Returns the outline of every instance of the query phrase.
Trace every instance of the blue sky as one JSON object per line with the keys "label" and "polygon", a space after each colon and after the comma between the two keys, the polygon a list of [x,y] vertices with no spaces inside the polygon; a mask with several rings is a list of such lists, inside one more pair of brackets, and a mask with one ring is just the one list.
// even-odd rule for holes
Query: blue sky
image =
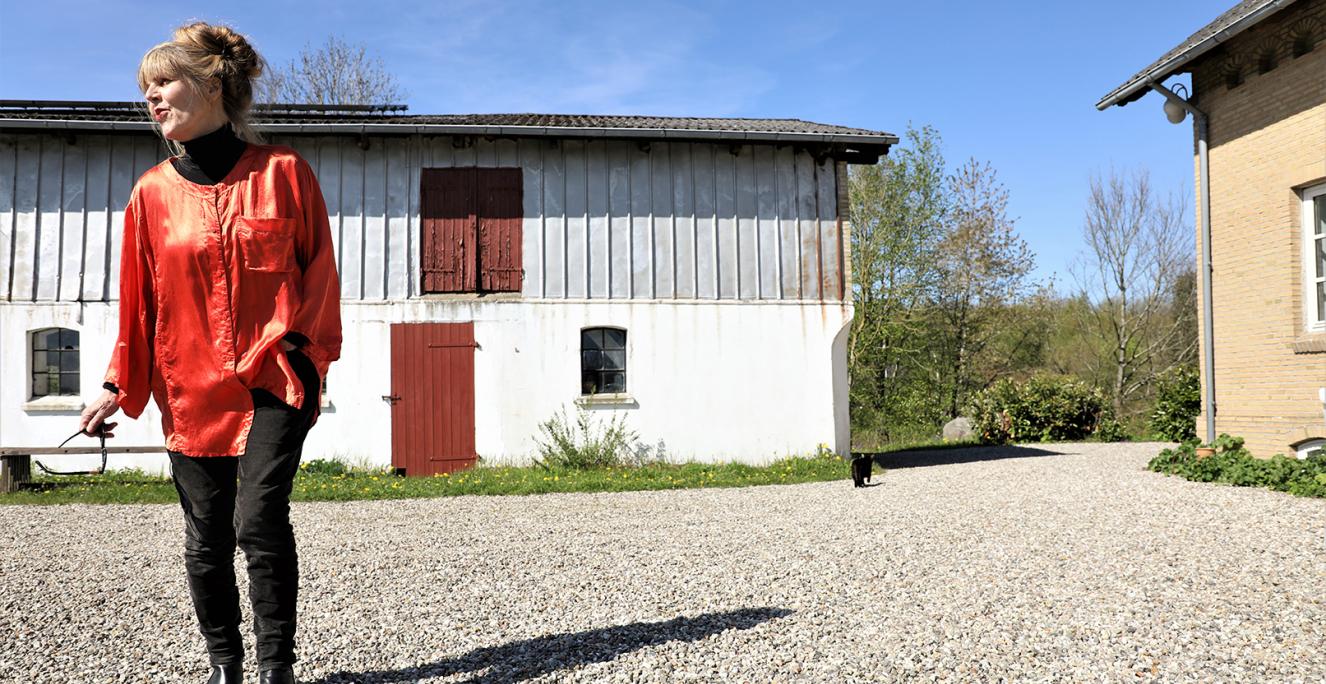
{"label": "blue sky", "polygon": [[931,124],[941,133],[950,166],[970,157],[991,162],[1010,191],[1010,214],[1037,256],[1036,277],[1070,284],[1067,268],[1078,253],[1089,176],[1110,169],[1148,169],[1158,190],[1180,193],[1193,214],[1192,124],[1170,125],[1155,94],[1126,107],[1097,112],[1093,105],[1105,94],[1234,4],[1234,0],[1119,0],[1091,3],[1010,1],[1000,2],[703,2],[681,3],[449,1],[179,2],[0,0],[0,99],[130,100],[139,97],[134,79],[138,58],[175,26],[196,19],[229,24],[249,36],[270,63],[281,64],[332,34],[368,46],[401,81],[411,113],[491,112],[604,113],[706,116],[786,117],[902,133],[911,125]]}

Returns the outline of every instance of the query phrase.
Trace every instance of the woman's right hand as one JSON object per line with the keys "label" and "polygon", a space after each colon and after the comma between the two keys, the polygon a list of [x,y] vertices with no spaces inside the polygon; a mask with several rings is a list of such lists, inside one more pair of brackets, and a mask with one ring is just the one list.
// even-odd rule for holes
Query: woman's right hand
{"label": "woman's right hand", "polygon": [[[81,418],[81,429],[88,434],[94,434],[105,419],[110,417],[119,410],[118,394],[104,389],[103,393],[96,398],[83,410]],[[111,430],[118,424],[113,422],[106,422],[104,428],[106,437],[113,437]]]}

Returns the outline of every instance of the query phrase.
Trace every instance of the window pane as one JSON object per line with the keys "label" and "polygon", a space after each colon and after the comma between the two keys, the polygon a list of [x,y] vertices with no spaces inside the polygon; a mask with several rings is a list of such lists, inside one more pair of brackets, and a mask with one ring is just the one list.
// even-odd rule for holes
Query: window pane
{"label": "window pane", "polygon": [[34,375],[34,396],[41,396],[59,394],[59,373],[42,373]]}
{"label": "window pane", "polygon": [[1320,238],[1314,240],[1315,247],[1316,277],[1323,278],[1323,270],[1326,265],[1326,239]]}
{"label": "window pane", "polygon": [[60,358],[59,361],[60,370],[65,371],[79,371],[79,353],[76,351],[67,351],[59,354]]}
{"label": "window pane", "polygon": [[597,392],[598,382],[598,373],[594,371],[584,371],[582,374],[582,394],[593,394]]}
{"label": "window pane", "polygon": [[60,329],[60,348],[65,349],[78,349],[79,339],[79,335],[78,331],[66,329]]}
{"label": "window pane", "polygon": [[603,348],[603,333],[601,328],[594,328],[582,330],[581,341],[581,346],[582,350],[587,350],[591,349],[596,350]]}
{"label": "window pane", "polygon": [[625,370],[625,350],[609,350],[602,352],[602,368],[606,370]]}
{"label": "window pane", "polygon": [[31,393],[34,398],[38,398],[47,395],[47,377],[45,373],[34,373],[31,379]]}
{"label": "window pane", "polygon": [[35,333],[33,337],[33,350],[59,349],[59,329],[51,329]]}
{"label": "window pane", "polygon": [[625,374],[621,372],[604,373],[604,391],[616,393],[625,392]]}
{"label": "window pane", "polygon": [[1315,215],[1315,222],[1314,222],[1316,234],[1321,235],[1326,234],[1326,195],[1320,195],[1314,199]]}
{"label": "window pane", "polygon": [[76,373],[61,373],[59,376],[59,393],[66,395],[75,395],[79,394],[79,375]]}
{"label": "window pane", "polygon": [[1319,282],[1316,286],[1316,290],[1317,296],[1316,300],[1317,318],[1318,321],[1326,321],[1326,283]]}
{"label": "window pane", "polygon": [[602,363],[601,352],[593,350],[582,351],[582,370],[597,370],[603,368]]}
{"label": "window pane", "polygon": [[55,362],[59,352],[55,352],[37,351],[33,351],[32,370],[35,373],[48,371],[48,362]]}
{"label": "window pane", "polygon": [[625,349],[626,331],[615,329],[605,329],[605,344],[604,348],[611,349]]}

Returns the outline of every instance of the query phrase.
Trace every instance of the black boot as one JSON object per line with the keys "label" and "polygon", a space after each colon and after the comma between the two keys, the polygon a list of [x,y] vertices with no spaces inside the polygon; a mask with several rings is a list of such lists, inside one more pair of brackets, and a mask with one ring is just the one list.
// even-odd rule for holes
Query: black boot
{"label": "black boot", "polygon": [[287,665],[261,671],[259,679],[259,684],[297,684],[292,667]]}
{"label": "black boot", "polygon": [[236,662],[219,665],[212,665],[212,673],[206,684],[243,684],[243,669],[242,662]]}

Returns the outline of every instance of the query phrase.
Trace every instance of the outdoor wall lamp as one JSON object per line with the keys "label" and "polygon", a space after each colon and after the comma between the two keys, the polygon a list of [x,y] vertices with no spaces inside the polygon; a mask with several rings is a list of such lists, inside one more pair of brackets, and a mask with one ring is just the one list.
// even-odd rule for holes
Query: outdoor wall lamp
{"label": "outdoor wall lamp", "polygon": [[[1169,122],[1173,124],[1178,124],[1183,122],[1187,114],[1186,108],[1180,103],[1167,97],[1163,106],[1164,111]],[[1187,101],[1189,97],[1186,87],[1181,84],[1177,84],[1173,86],[1173,90],[1182,90],[1182,100]]]}

